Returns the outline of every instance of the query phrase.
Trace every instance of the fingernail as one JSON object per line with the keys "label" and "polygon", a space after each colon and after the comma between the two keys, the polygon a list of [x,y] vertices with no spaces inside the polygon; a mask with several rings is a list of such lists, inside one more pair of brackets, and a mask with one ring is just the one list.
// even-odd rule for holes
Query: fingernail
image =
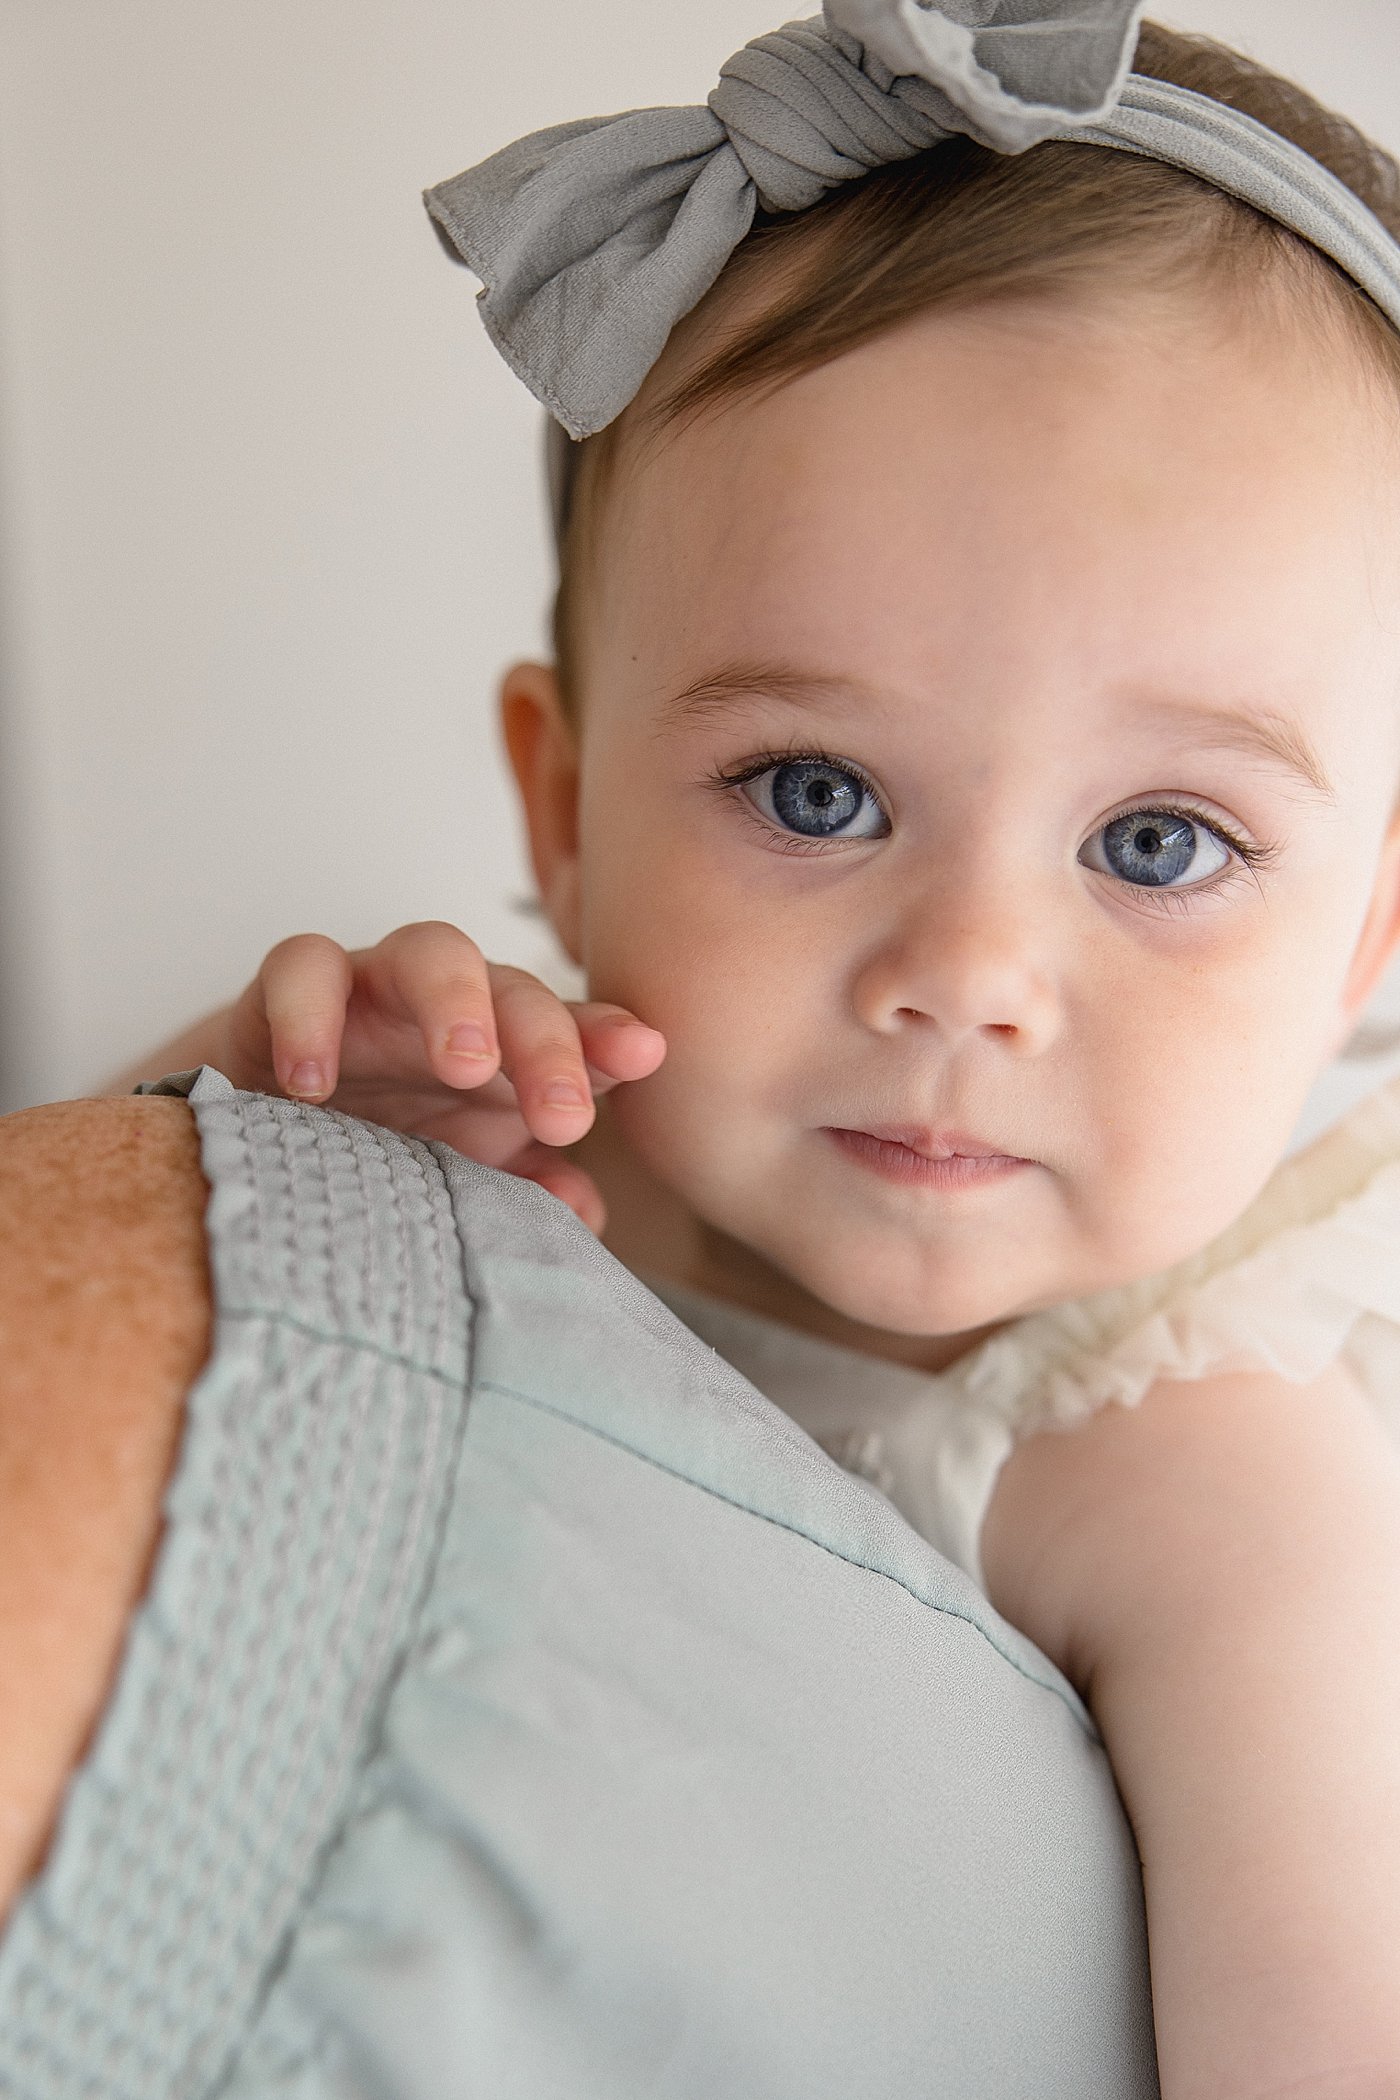
{"label": "fingernail", "polygon": [[492,1054],[488,1037],[484,1029],[476,1024],[460,1024],[450,1030],[445,1046],[450,1054],[474,1058],[486,1058]]}
{"label": "fingernail", "polygon": [[327,1091],[324,1070],[316,1061],[303,1061],[294,1066],[290,1072],[287,1084],[288,1094],[296,1096],[313,1097],[322,1095]]}
{"label": "fingernail", "polygon": [[583,1106],[588,1105],[588,1097],[573,1083],[565,1081],[554,1081],[545,1088],[542,1098],[546,1104],[553,1105]]}
{"label": "fingernail", "polygon": [[618,1016],[612,1018],[611,1025],[620,1032],[627,1032],[636,1035],[643,1034],[660,1038],[660,1032],[632,1017]]}

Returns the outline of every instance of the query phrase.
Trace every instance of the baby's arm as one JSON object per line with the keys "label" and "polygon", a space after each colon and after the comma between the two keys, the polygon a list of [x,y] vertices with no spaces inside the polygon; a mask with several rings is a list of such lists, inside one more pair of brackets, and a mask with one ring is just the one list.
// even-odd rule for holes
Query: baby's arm
{"label": "baby's arm", "polygon": [[982,1539],[992,1601],[1062,1666],[1087,1699],[1102,1730],[1143,1861],[1163,2100],[1394,2100],[1400,2093],[1400,1459],[1370,1404],[1340,1368],[1305,1388],[1264,1373],[1158,1386],[1134,1411],[1110,1406],[1073,1432],[1044,1432],[1020,1444],[1002,1473]]}

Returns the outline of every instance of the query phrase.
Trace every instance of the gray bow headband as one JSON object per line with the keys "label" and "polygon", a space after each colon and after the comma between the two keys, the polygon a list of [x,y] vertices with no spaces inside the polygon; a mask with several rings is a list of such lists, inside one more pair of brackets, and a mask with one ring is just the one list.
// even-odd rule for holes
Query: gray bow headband
{"label": "gray bow headband", "polygon": [[832,187],[961,134],[1001,152],[1017,153],[1049,137],[1116,148],[1173,164],[1240,198],[1308,240],[1339,264],[1400,329],[1400,246],[1357,196],[1309,155],[1251,118],[1198,93],[1128,73],[1145,0],[825,0],[824,13],[756,39],[727,61],[705,107],[655,107],[559,125],[529,135],[425,194],[425,202],[448,247],[484,281],[479,301],[487,330],[504,359],[551,413],[550,467],[556,527],[562,527],[573,438],[601,430],[632,401],[675,324],[708,290],[749,228],[756,210],[801,211]]}

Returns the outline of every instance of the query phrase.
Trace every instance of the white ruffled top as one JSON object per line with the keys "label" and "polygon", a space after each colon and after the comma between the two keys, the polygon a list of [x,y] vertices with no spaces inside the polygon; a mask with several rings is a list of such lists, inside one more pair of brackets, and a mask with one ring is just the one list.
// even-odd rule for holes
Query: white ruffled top
{"label": "white ruffled top", "polygon": [[1043,1427],[1071,1427],[1108,1402],[1134,1406],[1158,1380],[1188,1380],[1236,1370],[1268,1369],[1301,1384],[1342,1358],[1400,1441],[1400,1081],[1397,1077],[1368,1097],[1304,1150],[1285,1160],[1235,1224],[1192,1257],[1154,1276],[1013,1321],[940,1373],[931,1374],[866,1356],[666,1280],[644,1278],[680,1318],[813,1435],[834,1458],[882,1489],[922,1535],[983,1585],[978,1539],[998,1473],[1016,1440]]}

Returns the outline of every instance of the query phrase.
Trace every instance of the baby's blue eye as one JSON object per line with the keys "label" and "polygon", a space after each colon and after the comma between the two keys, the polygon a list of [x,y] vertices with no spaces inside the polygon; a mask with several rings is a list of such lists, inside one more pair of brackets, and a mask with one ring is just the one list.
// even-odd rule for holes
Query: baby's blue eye
{"label": "baby's blue eye", "polygon": [[1221,837],[1205,823],[1174,811],[1146,809],[1130,812],[1110,822],[1092,837],[1081,853],[1082,861],[1135,886],[1161,889],[1191,887],[1220,872],[1233,857]]}
{"label": "baby's blue eye", "polygon": [[[785,762],[752,777],[745,785],[757,807],[772,821],[806,838],[820,839],[839,836],[868,838],[880,835],[885,819],[860,777],[830,761],[802,759]],[[854,828],[865,805],[865,828]]]}

